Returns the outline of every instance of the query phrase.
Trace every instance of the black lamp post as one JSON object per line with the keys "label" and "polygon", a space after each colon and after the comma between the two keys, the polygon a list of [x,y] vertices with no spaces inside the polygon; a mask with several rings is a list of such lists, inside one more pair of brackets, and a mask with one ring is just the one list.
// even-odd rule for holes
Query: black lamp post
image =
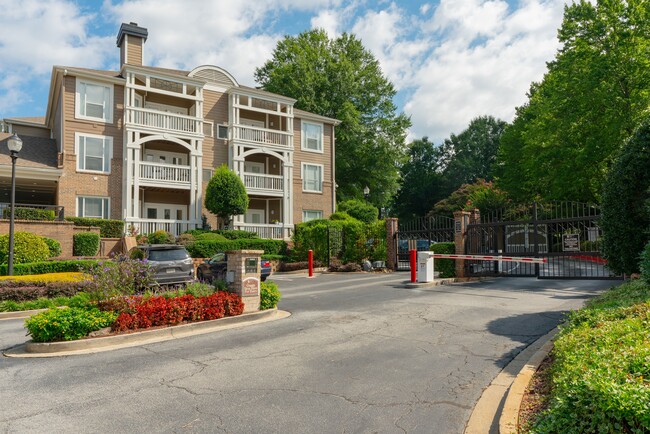
{"label": "black lamp post", "polygon": [[9,276],[13,275],[14,243],[14,219],[15,197],[16,166],[16,161],[18,157],[18,154],[22,148],[23,142],[15,132],[7,141],[7,143],[12,161],[11,195],[11,200],[9,236],[8,266],[7,273]]}

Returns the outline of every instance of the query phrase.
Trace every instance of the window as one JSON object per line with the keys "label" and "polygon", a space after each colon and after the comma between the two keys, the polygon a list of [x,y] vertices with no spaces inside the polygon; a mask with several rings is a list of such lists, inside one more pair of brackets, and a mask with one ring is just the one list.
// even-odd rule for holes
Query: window
{"label": "window", "polygon": [[314,192],[322,192],[323,170],[323,165],[311,164],[303,163],[302,166],[303,191]]}
{"label": "window", "polygon": [[112,157],[112,137],[90,135],[75,133],[77,161],[77,170],[82,171],[86,171],[106,173],[110,173],[110,161]]}
{"label": "window", "polygon": [[79,196],[77,199],[77,216],[80,217],[109,219],[110,202],[108,197],[85,197]]}
{"label": "window", "polygon": [[76,101],[75,105],[76,109],[75,114],[77,118],[102,121],[112,123],[113,119],[113,111],[112,106],[113,96],[113,86],[102,84],[89,82],[77,79],[76,86]]}
{"label": "window", "polygon": [[226,125],[218,125],[217,128],[217,138],[220,139],[227,140],[228,138],[228,126]]}
{"label": "window", "polygon": [[322,218],[323,214],[323,212],[319,210],[303,210],[303,216],[302,220],[303,222],[307,222],[311,220],[320,219]]}
{"label": "window", "polygon": [[323,153],[323,124],[315,124],[302,121],[302,134],[301,146],[302,150],[304,150]]}

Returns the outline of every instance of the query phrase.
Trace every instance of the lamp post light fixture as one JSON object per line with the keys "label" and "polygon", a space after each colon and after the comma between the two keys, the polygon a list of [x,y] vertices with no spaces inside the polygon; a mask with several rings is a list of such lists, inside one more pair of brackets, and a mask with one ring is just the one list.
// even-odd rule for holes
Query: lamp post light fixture
{"label": "lamp post light fixture", "polygon": [[7,145],[9,150],[12,161],[11,195],[10,210],[9,244],[8,259],[8,266],[7,273],[9,276],[13,275],[14,243],[14,223],[15,193],[16,171],[16,161],[18,157],[18,154],[22,148],[23,142],[15,132],[7,141]]}
{"label": "lamp post light fixture", "polygon": [[370,188],[366,185],[363,190],[364,197],[366,200],[367,201],[369,197],[370,192]]}

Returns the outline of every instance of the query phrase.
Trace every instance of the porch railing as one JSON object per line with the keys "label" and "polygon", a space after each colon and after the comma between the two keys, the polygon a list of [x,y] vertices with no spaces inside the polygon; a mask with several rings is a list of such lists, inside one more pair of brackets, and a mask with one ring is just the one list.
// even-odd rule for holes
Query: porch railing
{"label": "porch railing", "polygon": [[203,120],[196,117],[143,108],[131,107],[127,107],[125,111],[125,123],[128,124],[146,127],[166,131],[171,131],[196,135],[203,135],[203,128],[202,126]]}
{"label": "porch railing", "polygon": [[275,175],[266,175],[258,174],[244,173],[244,183],[247,189],[258,189],[271,190],[279,192],[283,192],[283,176]]}
{"label": "porch railing", "polygon": [[287,147],[293,147],[292,134],[280,131],[263,128],[249,126],[235,125],[233,127],[233,138],[236,140],[240,140],[262,145],[273,145]]}
{"label": "porch railing", "polygon": [[[50,221],[56,220],[60,221],[64,220],[64,206],[31,204],[23,204],[15,203],[14,219],[27,220]],[[0,215],[2,219],[10,219],[11,203],[0,203]]]}
{"label": "porch railing", "polygon": [[139,173],[140,179],[160,182],[163,183],[180,183],[189,185],[190,181],[190,167],[169,164],[145,162],[140,162],[140,168]]}
{"label": "porch railing", "polygon": [[258,224],[240,223],[235,225],[235,229],[243,230],[256,233],[260,238],[273,239],[289,239],[292,234],[292,227],[274,224]]}
{"label": "porch railing", "polygon": [[137,229],[139,234],[149,234],[161,230],[172,233],[174,236],[178,236],[184,232],[189,230],[196,229],[198,223],[187,220],[176,220],[154,219],[139,219],[132,221],[127,221],[126,226],[127,228],[132,225]]}

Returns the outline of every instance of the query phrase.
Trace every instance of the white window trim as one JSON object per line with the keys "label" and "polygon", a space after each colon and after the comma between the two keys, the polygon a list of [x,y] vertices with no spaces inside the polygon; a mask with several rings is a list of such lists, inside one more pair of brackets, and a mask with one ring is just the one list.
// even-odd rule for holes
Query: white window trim
{"label": "white window trim", "polygon": [[[303,192],[316,193],[323,193],[324,171],[324,165],[320,164],[312,163],[307,163],[303,162],[301,165],[301,170],[302,190]],[[320,167],[321,177],[320,190],[311,190],[305,189],[305,166],[311,166]]]}
{"label": "white window trim", "polygon": [[[324,123],[310,122],[301,120],[301,150],[307,152],[317,153],[322,154],[324,153]],[[320,149],[316,150],[316,149],[309,148],[306,146],[306,142],[305,125],[309,125],[316,126],[320,127],[321,132],[320,141]]]}
{"label": "white window trim", "polygon": [[[114,85],[109,83],[104,83],[83,79],[76,77],[75,98],[75,118],[110,124],[113,123],[113,112],[114,90]],[[107,103],[106,118],[100,118],[83,115],[81,113],[81,101],[80,92],[81,84],[87,84],[104,87],[109,89],[109,100]]]}
{"label": "white window trim", "polygon": [[[98,218],[96,217],[84,216],[82,211],[80,216],[79,203],[79,199],[88,199],[86,198],[95,199],[99,199],[106,200],[107,216],[107,220],[111,218],[111,201],[110,197],[101,196],[83,195],[78,195],[76,198],[75,205],[76,209],[75,210],[75,214],[77,217],[90,218]],[[98,217],[103,219],[104,210],[102,208],[102,217]],[[85,209],[85,202],[84,204],[84,211]]]}
{"label": "white window trim", "polygon": [[[302,221],[305,222],[317,219],[322,219],[323,217],[323,211],[321,210],[313,210],[303,209],[302,214]],[[319,216],[312,219],[306,220],[306,213],[317,213]]]}
{"label": "white window trim", "polygon": [[[75,155],[77,156],[76,171],[82,173],[88,173],[110,175],[112,168],[111,161],[113,158],[113,137],[91,134],[75,132]],[[105,141],[105,145],[104,146],[108,145],[109,149],[108,153],[109,155],[108,167],[108,171],[99,171],[83,169],[80,168],[80,163],[81,161],[79,157],[80,154],[79,149],[80,139],[81,137],[101,139]],[[104,161],[101,166],[104,167]]]}

